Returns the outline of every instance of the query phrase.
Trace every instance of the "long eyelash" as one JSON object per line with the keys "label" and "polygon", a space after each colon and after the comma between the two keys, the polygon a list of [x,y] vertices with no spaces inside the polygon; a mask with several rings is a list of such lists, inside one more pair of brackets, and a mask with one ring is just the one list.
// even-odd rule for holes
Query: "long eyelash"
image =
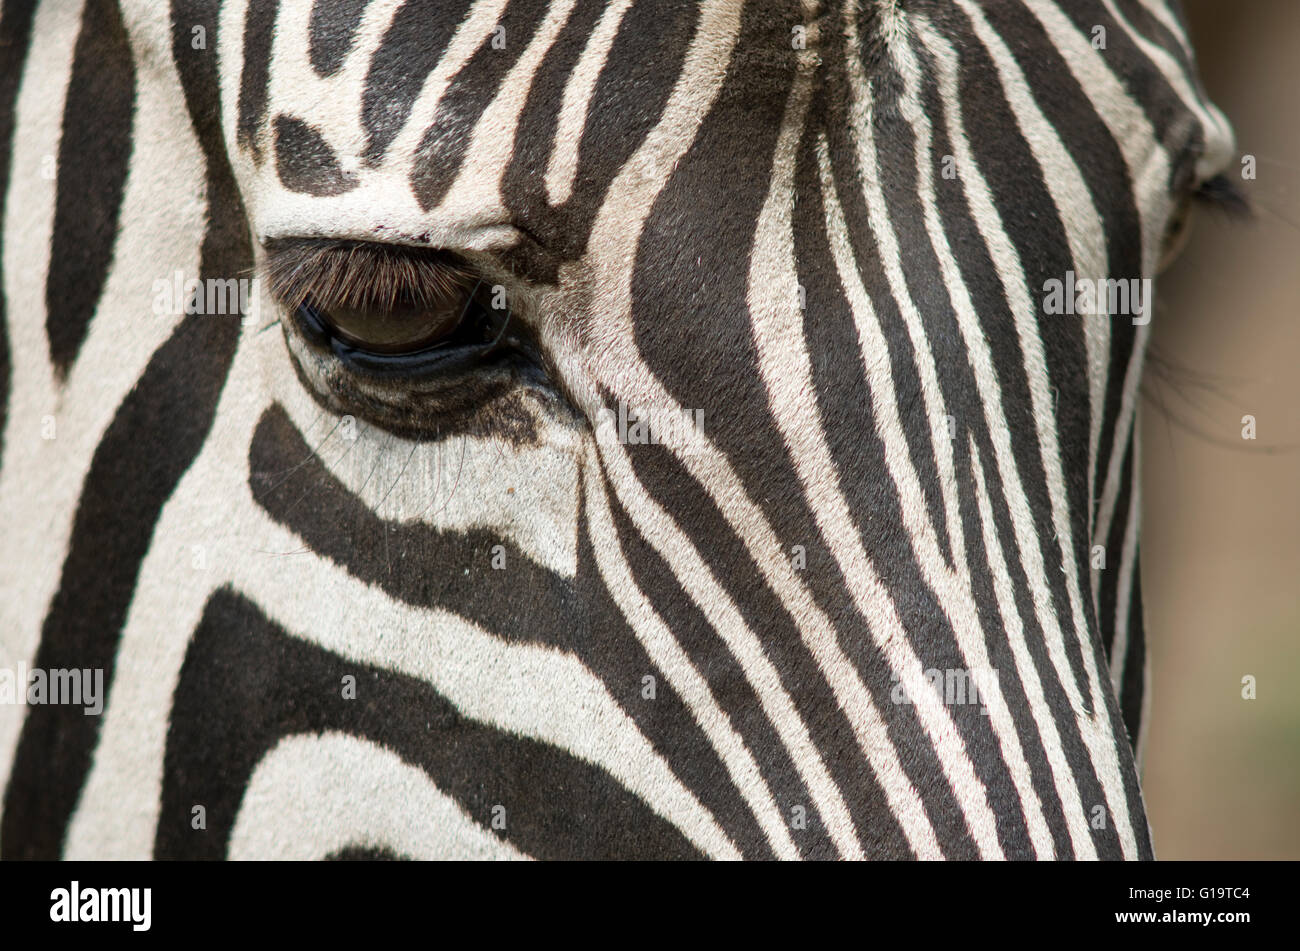
{"label": "long eyelash", "polygon": [[1253,216],[1253,210],[1250,200],[1241,188],[1224,174],[1219,174],[1203,182],[1193,194],[1198,201],[1217,208],[1233,217],[1244,218]]}
{"label": "long eyelash", "polygon": [[294,307],[309,298],[325,309],[384,310],[403,305],[432,306],[469,290],[475,278],[468,266],[437,250],[422,248],[328,241],[294,241],[268,245],[267,278],[271,294],[285,306]]}

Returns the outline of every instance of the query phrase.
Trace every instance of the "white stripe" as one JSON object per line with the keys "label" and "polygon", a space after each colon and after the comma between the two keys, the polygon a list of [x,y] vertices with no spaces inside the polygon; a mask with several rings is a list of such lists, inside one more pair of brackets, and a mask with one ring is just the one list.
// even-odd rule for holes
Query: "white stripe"
{"label": "white stripe", "polygon": [[584,468],[584,482],[592,548],[603,583],[647,653],[679,695],[725,765],[737,789],[749,805],[778,858],[799,859],[799,852],[754,758],[720,706],[705,679],[635,581],[625,558],[609,509],[609,504],[593,445]]}
{"label": "white stripe", "polygon": [[1208,104],[1192,86],[1188,74],[1165,48],[1149,40],[1128,21],[1111,0],[1103,0],[1105,7],[1118,24],[1126,30],[1135,44],[1160,71],[1174,91],[1201,124],[1205,137],[1205,152],[1197,162],[1196,171],[1198,179],[1204,180],[1221,171],[1231,159],[1235,146],[1231,128],[1225,117],[1215,106]]}
{"label": "white stripe", "polygon": [[483,827],[490,815],[476,822],[453,799],[439,791],[423,771],[382,746],[337,731],[319,735],[295,735],[282,738],[257,765],[248,782],[229,838],[229,859],[316,861],[347,847],[385,848],[402,857],[426,860],[496,860],[525,858],[514,846]]}
{"label": "white stripe", "polygon": [[[925,515],[925,500],[918,475],[912,468],[887,364],[877,357],[889,349],[866,292],[854,270],[852,254],[832,242],[840,272],[858,324],[862,356],[877,416],[876,430],[886,445],[886,460],[898,491],[916,560],[951,625],[966,665],[973,670],[991,668],[965,564],[965,546],[956,501],[951,504],[949,533],[961,561],[956,571],[947,570],[934,530]],[[915,132],[918,196],[923,204],[926,228],[948,286],[960,288],[961,276],[950,253],[938,214],[930,174],[931,128],[918,100],[918,68],[906,43],[895,46],[905,86],[900,110]],[[1038,855],[1050,857],[1054,848],[1011,715],[999,690],[993,689],[985,699],[992,727],[1021,802],[1031,840]],[[862,182],[867,183],[866,203],[876,218],[872,221],[883,258],[888,256],[896,269],[901,256],[891,226],[879,216],[885,205],[879,186],[871,119],[853,123],[858,132]],[[830,164],[823,139],[819,151],[829,232],[833,235],[847,233],[831,181]],[[893,288],[901,311],[910,311],[919,331],[920,320],[904,282]],[[979,808],[963,800],[963,788],[983,789],[974,776],[955,778],[948,772],[964,809]],[[986,828],[989,839],[980,846],[998,852],[996,829],[990,814]],[[952,447],[946,430],[942,430],[938,440],[950,461]],[[949,469],[945,486],[955,498],[956,479]],[[959,750],[958,768],[965,772],[965,752]]]}
{"label": "white stripe", "polygon": [[[893,604],[862,548],[821,429],[806,342],[802,334],[792,220],[795,165],[811,92],[815,60],[806,52],[799,54],[799,71],[790,95],[774,155],[772,179],[754,236],[747,294],[759,364],[771,411],[784,439],[819,528],[834,555],[872,637],[908,690],[983,853],[989,836],[993,844],[987,851],[998,856],[995,823],[981,784],[962,748],[960,738],[939,699],[924,677],[923,666],[910,648]],[[844,676],[840,704],[854,713],[850,718],[861,746],[894,814],[916,852],[931,857],[939,852],[921,800],[901,769],[883,717],[868,692]],[[816,32],[810,31],[809,44],[816,47]],[[830,236],[844,235],[843,223]]]}
{"label": "white stripe", "polygon": [[992,577],[995,596],[1016,667],[1018,678],[1023,688],[1039,733],[1076,859],[1095,860],[1097,856],[1076,781],[1058,731],[1054,712],[1049,705],[1027,642],[1004,552],[999,539],[977,445],[971,438],[969,449],[984,542]]}
{"label": "white stripe", "polygon": [[578,164],[579,149],[596,83],[603,70],[625,14],[631,5],[631,0],[618,0],[604,10],[566,84],[545,178],[547,204],[560,206],[571,197]]}
{"label": "white stripe", "polygon": [[1138,531],[1141,509],[1141,477],[1136,443],[1133,447],[1134,458],[1131,472],[1129,503],[1119,569],[1119,578],[1115,606],[1114,629],[1110,658],[1111,680],[1117,698],[1121,697],[1121,686],[1123,682],[1128,648],[1130,611],[1134,584],[1138,570]]}
{"label": "white stripe", "polygon": [[[1065,648],[1063,628],[1054,611],[1039,539],[1012,448],[992,358],[968,297],[955,304],[960,325],[970,351],[1003,486],[1018,496],[1010,506],[1019,549],[1033,593],[1035,607],[1058,676],[1074,711],[1126,857],[1136,858],[1137,851],[1115,739],[1124,733],[1111,719],[1096,664],[1099,647],[1090,636],[1080,593],[1071,527],[1042,340],[1022,266],[1003,226],[986,184],[949,107],[944,109],[961,173],[960,178],[982,236],[991,252],[1015,319],[1029,385],[1040,450],[1072,616],[1087,678],[1092,717],[1081,716],[1084,706]],[[1071,245],[1076,273],[1090,276],[1105,267],[1105,247],[1089,195],[1069,154],[1028,93],[1029,86],[1010,51],[970,0],[956,0],[970,18],[997,69],[1006,99],[1055,199]],[[941,51],[950,84],[956,56],[938,41],[930,49]]]}

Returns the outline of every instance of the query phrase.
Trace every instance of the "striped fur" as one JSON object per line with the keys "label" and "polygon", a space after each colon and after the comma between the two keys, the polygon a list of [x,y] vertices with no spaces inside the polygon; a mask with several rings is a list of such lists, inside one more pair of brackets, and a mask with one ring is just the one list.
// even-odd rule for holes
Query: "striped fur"
{"label": "striped fur", "polygon": [[[1046,280],[1152,277],[1170,217],[1232,154],[1228,124],[1202,96],[1178,10],[1159,0],[349,0],[284,3],[247,0],[6,0],[0,19],[0,233],[3,239],[0,354],[0,669],[103,668],[106,708],[0,705],[2,857],[286,857],[1151,858],[1136,762],[1146,693],[1138,566],[1139,448],[1135,409],[1147,324],[1042,312]],[[279,302],[258,318],[153,313],[156,280],[261,277],[278,243],[301,239],[444,248],[504,289],[541,369],[498,366],[450,393],[399,379],[367,383],[306,344]],[[620,405],[702,415],[704,429],[643,446],[598,437]],[[997,671],[978,703],[953,703],[925,679],[927,671]]]}

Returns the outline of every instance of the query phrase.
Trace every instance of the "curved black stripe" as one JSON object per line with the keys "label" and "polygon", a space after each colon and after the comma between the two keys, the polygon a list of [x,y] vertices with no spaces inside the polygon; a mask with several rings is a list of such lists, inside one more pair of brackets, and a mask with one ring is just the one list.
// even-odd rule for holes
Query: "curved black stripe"
{"label": "curved black stripe", "polygon": [[[1084,631],[1074,630],[1037,433],[1037,425],[1013,313],[973,224],[948,207],[944,219],[949,245],[964,250],[958,261],[973,298],[982,304],[975,313],[991,349],[1021,485],[1035,516],[1035,538],[1053,600],[1053,610],[1062,626],[1070,674],[1087,708],[1092,705],[1084,671],[1082,649],[1100,654],[1091,599],[1084,598]],[[1005,98],[987,49],[964,41],[968,27],[963,26],[948,37],[959,54],[959,94],[971,148],[1005,228],[1021,262],[1034,307],[1039,305],[1039,290],[1047,278],[1062,279],[1073,265],[1057,207]],[[1039,315],[1038,324],[1054,399],[1054,424],[1060,435],[1081,592],[1088,592],[1086,490],[1089,389],[1083,371],[1087,364],[1080,318]],[[987,425],[971,426],[982,460],[999,534],[1016,595],[1016,607],[1085,808],[1104,803],[1076,718],[1046,651],[1018,544],[1010,522],[1007,496],[1018,490],[1002,484]],[[1113,822],[1091,833],[1100,856],[1118,856],[1121,852]],[[1049,778],[1040,774],[1035,781],[1045,802]],[[1018,732],[1037,732],[1028,722],[1018,721]],[[1084,107],[1063,93],[1063,103]]]}
{"label": "curved black stripe", "polygon": [[[1044,818],[1053,841],[1053,857],[1059,860],[1075,858],[1064,805],[1059,794],[1043,740],[1044,725],[1036,719],[1024,682],[1018,674],[1015,656],[1000,611],[993,580],[992,554],[985,545],[982,520],[974,494],[975,484],[969,443],[963,433],[956,460],[963,483],[971,489],[959,495],[963,530],[965,536],[971,588],[985,637],[990,667],[997,672],[998,687],[1012,719],[1025,761],[1029,769],[1032,788],[1042,808]],[[1011,798],[1009,788],[1005,787],[992,795],[996,808],[1021,808]],[[999,835],[1005,853],[1012,857],[1030,857],[1032,851],[1017,852],[1007,837]],[[987,485],[989,460],[986,452],[981,460]],[[1007,539],[999,539],[1005,557]]]}
{"label": "curved black stripe", "polygon": [[[1118,701],[1109,687],[1101,632],[1104,622],[1097,618],[1089,593],[1088,480],[1089,396],[1081,318],[1042,315],[1038,325],[1054,399],[1053,420],[1058,437],[1072,525],[1073,547],[1086,631],[1073,631],[1058,542],[1051,520],[1032,417],[1017,422],[1014,411],[1030,409],[1028,398],[1008,395],[1024,385],[1019,359],[995,359],[1012,430],[1020,437],[1012,443],[1036,514],[1036,533],[1052,591],[1056,614],[1065,629],[1066,648],[1087,714],[1109,716],[1114,726],[1113,741],[1141,858],[1150,856],[1145,817],[1130,745],[1122,731]],[[1018,176],[1017,168],[1035,169],[993,77],[993,68],[984,49],[969,47],[960,50],[963,112],[982,133],[995,118],[1009,133],[971,136],[971,143],[982,168],[999,170],[985,177],[1026,272],[1031,292],[1049,278],[1061,279],[1072,267],[1058,214],[1047,213],[1055,205],[1040,176]],[[1141,236],[1129,176],[1119,149],[1081,90],[1071,82],[1059,82],[1065,66],[1053,53],[1031,58],[1020,53],[1021,45],[1011,46],[1031,85],[1054,83],[1060,94],[1043,105],[1045,117],[1061,134],[1082,175],[1100,215],[1108,244],[1107,276],[1125,278],[1141,276]],[[1052,49],[1036,22],[1026,17],[1024,22],[996,24],[1008,31],[1019,30],[1021,44]],[[1091,830],[1100,855],[1119,855],[1118,832],[1111,817],[1105,828]],[[1092,709],[1091,691],[1083,674],[1083,651],[1091,652],[1091,661],[1101,678],[1101,709]],[[1094,784],[1088,757],[1073,767],[1085,786]],[[1114,329],[1116,335],[1133,341],[1131,321],[1120,316]],[[1063,732],[1076,727],[1053,702]],[[1085,800],[1085,809],[1104,804],[1099,789]],[[1002,335],[986,326],[985,336],[994,341]],[[1121,378],[1127,363],[1113,369]],[[1040,213],[1026,217],[1024,211],[1037,208]],[[996,20],[1006,9],[989,14]]]}
{"label": "curved black stripe", "polygon": [[[816,815],[811,797],[798,775],[783,743],[771,726],[740,665],[717,636],[712,626],[684,591],[681,582],[637,529],[616,497],[609,498],[616,536],[606,543],[620,546],[637,586],[655,602],[654,609],[707,685],[712,697],[752,755],[775,800],[783,821],[789,826],[793,808],[800,805],[808,811],[808,829],[787,829],[804,857],[834,857],[836,853]],[[747,857],[765,858],[773,855],[746,804],[741,800],[708,739],[697,730],[678,738],[681,727],[664,721],[656,731],[652,722],[645,725],[663,735],[664,746],[678,748],[668,757],[671,764],[708,807]],[[617,669],[601,670],[602,680],[620,676]],[[681,739],[689,739],[701,749],[684,749]],[[704,774],[716,764],[718,774],[711,780]],[[696,764],[691,761],[707,750],[707,758]],[[584,539],[584,547],[588,552],[590,543]]]}
{"label": "curved black stripe", "polygon": [[[1181,44],[1171,31],[1139,0],[1116,0],[1116,8],[1131,26],[1137,36],[1165,50],[1174,62],[1178,70],[1191,79],[1193,88],[1197,88],[1195,65],[1190,61]],[[1169,3],[1165,6],[1171,10],[1171,15],[1177,20],[1180,14],[1177,10],[1179,3]]]}
{"label": "curved black stripe", "polygon": [[[385,746],[424,771],[476,821],[490,828],[494,806],[505,806],[506,829],[497,833],[527,854],[546,859],[697,858],[701,855],[672,825],[600,769],[550,745],[468,719],[425,682],[385,669],[356,663],[288,635],[246,599],[225,588],[213,595],[191,640],[174,697],[168,735],[155,859],[225,857],[231,831],[251,772],[277,741],[289,735],[341,731]],[[206,829],[192,828],[194,806],[205,807]],[[343,676],[356,676],[356,698],[344,698]]]}
{"label": "curved black stripe", "polygon": [[[1047,637],[1038,620],[1028,578],[1019,551],[1006,492],[997,467],[995,451],[988,433],[976,433],[976,449],[985,478],[994,528],[1006,565],[1014,596],[1014,610],[1022,623],[1024,641],[1066,761],[1069,781],[1077,788],[1083,811],[1105,802],[1099,780],[1091,764],[1091,755],[1082,737],[1080,722],[1054,666],[1047,644]],[[1112,823],[1104,830],[1092,830],[1093,843],[1100,858],[1119,858],[1123,855]],[[1038,735],[1047,736],[1047,724],[1037,722],[1031,717],[1029,722],[1016,720],[1032,768],[1035,762],[1034,751],[1040,744]],[[1035,787],[1046,810],[1056,800],[1055,783],[1049,770],[1034,775]],[[1074,858],[1073,847],[1057,831],[1058,858]],[[998,670],[1015,671],[1014,659],[1008,658]],[[1022,685],[1025,679],[1017,676],[1013,680]]]}
{"label": "curved black stripe", "polygon": [[[1130,365],[1136,355],[1137,359],[1144,360],[1145,354],[1135,354],[1136,328],[1129,319],[1112,320],[1109,352],[1109,372],[1102,404],[1102,414],[1093,479],[1092,512],[1091,529],[1094,535],[1089,541],[1089,545],[1099,543],[1106,544],[1107,540],[1094,537],[1098,529],[1096,522],[1114,453],[1127,451],[1123,444],[1116,449],[1114,441],[1123,419],[1121,412],[1125,382]],[[1105,613],[1097,619],[1104,637],[1108,627]],[[1135,397],[1141,394],[1140,388],[1135,396],[1134,412],[1140,411],[1141,401]],[[1129,444],[1133,440],[1130,427]]]}
{"label": "curved black stripe", "polygon": [[1110,658],[1116,630],[1116,611],[1124,540],[1130,518],[1140,518],[1140,513],[1132,511],[1132,491],[1134,484],[1132,477],[1135,440],[1131,437],[1123,448],[1124,453],[1113,517],[1107,537],[1099,540],[1104,546],[1105,568],[1098,570],[1098,608],[1100,633],[1106,656]]}
{"label": "curved black stripe", "polygon": [[[411,605],[452,609],[498,636],[511,640],[534,641],[561,648],[572,646],[576,620],[581,618],[582,605],[576,600],[572,584],[529,558],[513,543],[486,530],[443,531],[422,522],[394,523],[379,518],[327,470],[278,403],[263,411],[249,448],[250,490],[254,499],[272,519],[299,534],[315,552],[346,568],[352,575]],[[506,569],[492,568],[493,547],[503,547]],[[519,611],[519,593],[527,592],[529,610]]]}
{"label": "curved black stripe", "polygon": [[[804,497],[793,459],[770,413],[768,392],[759,374],[748,303],[749,258],[735,249],[751,249],[759,215],[770,186],[773,156],[795,73],[796,57],[787,40],[793,22],[747,6],[737,48],[758,51],[730,73],[714,105],[659,196],[642,231],[632,285],[637,349],[680,407],[703,410],[707,437],[726,455],[750,498],[761,506],[784,551],[804,545],[810,566],[801,579],[834,626],[838,641],[888,720],[895,743],[916,753],[903,767],[938,780],[933,783],[908,775],[919,786],[934,787],[932,818],[957,857],[975,851],[912,708],[890,706],[891,683],[834,560],[825,550],[818,525]],[[737,565],[752,565],[752,556],[713,502],[670,452],[651,446],[628,448],[638,480],[693,538],[699,551],[762,642],[842,793],[867,855],[911,855],[856,740],[853,730],[787,609],[756,571],[738,571]],[[716,196],[713,203],[700,202],[700,195]]]}
{"label": "curved black stripe", "polygon": [[[591,223],[609,185],[658,124],[681,72],[700,19],[700,4],[692,2],[634,4],[626,11],[601,73],[591,95],[581,139],[571,204],[589,211],[584,217]],[[729,75],[746,79],[746,87],[738,86],[733,78],[722,88],[723,98],[745,87],[747,96],[755,96],[758,88],[767,87],[775,91],[784,84],[790,60],[784,49],[770,53],[768,38],[755,36],[755,30],[780,28],[791,13],[777,4],[746,5],[747,24],[728,65]]]}
{"label": "curved black stripe", "polygon": [[[1041,307],[1041,290],[1048,279],[1061,280],[1074,269],[1064,225],[1051,192],[1005,96],[995,64],[984,46],[963,41],[969,25],[947,38],[958,49],[960,106],[968,125],[985,134],[968,135],[972,156],[980,169],[1007,236],[1015,246],[1033,306]],[[1056,529],[1029,380],[1016,325],[1016,317],[991,268],[981,268],[974,274],[963,273],[972,284],[972,296],[983,304],[976,314],[991,351],[1007,427],[1014,436],[1011,446],[1023,490],[1034,516],[1034,532],[1055,612],[1065,632],[1065,649],[1088,714],[1092,712],[1079,642],[1088,632],[1075,630]],[[1048,386],[1053,392],[1055,419],[1063,452],[1062,466],[1072,504],[1077,498],[1070,482],[1081,479],[1086,488],[1089,390],[1085,372],[1087,361],[1080,317],[1041,314],[1036,320],[1049,372]],[[1087,554],[1087,501],[1071,512],[1075,561]],[[1070,466],[1067,453],[1073,443],[1083,448],[1083,465]],[[1095,624],[1089,599],[1084,598],[1085,623]],[[1089,583],[1085,574],[1080,581],[1085,591]]]}
{"label": "curved black stripe", "polygon": [[83,11],[62,122],[50,263],[46,286],[46,326],[51,358],[58,375],[66,375],[86,336],[111,266],[131,154],[135,92],[135,69],[129,44],[116,0],[87,0]]}
{"label": "curved black stripe", "polygon": [[408,0],[394,16],[370,63],[362,97],[362,124],[369,138],[364,155],[365,163],[374,167],[381,162],[387,149],[405,124],[427,77],[445,53],[447,45],[470,7],[470,0]]}
{"label": "curved black stripe", "polygon": [[[946,406],[958,422],[952,443],[958,508],[966,547],[966,560],[961,569],[970,581],[988,655],[1016,731],[1002,741],[1018,740],[1031,772],[1031,782],[1053,834],[1053,845],[1058,856],[1072,853],[1068,831],[1035,718],[1020,681],[983,550],[983,528],[976,501],[969,434],[978,433],[977,445],[986,443],[991,428],[982,410],[980,390],[964,343],[950,351],[947,344],[933,344]],[[1014,316],[992,257],[971,210],[960,169],[956,179],[944,177],[944,157],[956,153],[948,132],[948,105],[940,96],[937,65],[921,42],[914,40],[914,53],[922,65],[919,101],[923,114],[930,118],[929,173],[942,232],[939,238],[952,251],[1001,379],[1014,381],[1001,392],[1006,413],[1008,400],[1023,400],[1017,411],[1032,414]],[[971,707],[959,707],[953,712],[998,820],[999,840],[1009,857],[1031,857],[1034,853],[1018,791],[988,717],[971,718]],[[1067,323],[1039,332],[1054,341],[1047,360],[1049,376],[1058,393],[1057,431],[1084,455],[1073,459],[1080,474],[1086,471],[1088,406],[1086,381],[1075,369],[1085,365],[1081,327]],[[951,341],[963,338],[951,307],[939,306],[922,291],[913,294],[932,341]],[[1086,496],[1070,497],[1082,583],[1086,589]],[[990,139],[1004,133],[983,123],[986,116],[964,116],[966,127]],[[902,256],[912,268],[921,256],[905,240],[906,226],[898,226]],[[1031,450],[1038,446],[1032,430],[1013,429],[1013,443],[1028,439]],[[891,177],[883,176],[887,196],[909,186],[890,186]],[[891,204],[894,221],[914,216]],[[1069,485],[1086,492],[1085,480],[1074,479]],[[1072,458],[1067,450],[1063,465],[1070,472]],[[898,160],[886,155],[881,161],[886,167]],[[1020,216],[1026,212],[1017,206],[1007,210]],[[1000,170],[985,168],[983,174],[1000,174]],[[931,240],[914,233],[911,240]],[[1088,630],[1095,629],[1088,614]]]}
{"label": "curved black stripe", "polygon": [[[238,322],[197,315],[186,318],[167,343],[155,353],[139,383],[120,408],[95,453],[83,490],[59,587],[46,617],[33,667],[45,669],[76,668],[104,669],[105,690],[111,686],[122,627],[159,512],[205,440],[238,335]],[[57,858],[69,818],[89,768],[100,722],[75,706],[31,706],[23,727],[5,803],[0,847],[4,858]]]}
{"label": "curved black stripe", "polygon": [[1195,159],[1204,148],[1204,131],[1165,77],[1139,48],[1130,34],[1112,18],[1101,0],[1075,0],[1068,4],[1059,4],[1061,12],[1072,21],[1083,36],[1091,38],[1094,27],[1101,26],[1106,29],[1107,48],[1104,55],[1108,63],[1125,65],[1120,68],[1112,67],[1115,76],[1146,115],[1152,125],[1154,134],[1172,157],[1169,188],[1175,190],[1190,183]]}
{"label": "curved black stripe", "polygon": [[236,141],[239,146],[249,149],[258,163],[262,161],[263,153],[259,139],[266,117],[268,105],[270,60],[274,35],[274,28],[279,9],[279,0],[258,0],[249,3],[245,14],[242,57],[243,61],[237,107]]}
{"label": "curved black stripe", "polygon": [[[8,51],[0,60],[0,224],[5,220],[5,211],[11,180],[16,103],[20,84],[27,58],[37,0],[18,0],[6,3],[0,9],[0,49]],[[9,397],[10,358],[7,319],[7,304],[2,281],[0,281],[0,460],[3,455]],[[0,260],[4,259],[4,230],[0,227]]]}
{"label": "curved black stripe", "polygon": [[352,48],[361,19],[370,0],[314,0],[309,23],[309,55],[313,68],[318,75],[326,78],[338,71]]}
{"label": "curved black stripe", "polygon": [[[587,42],[606,7],[600,0],[579,0],[562,29],[543,57],[535,73],[519,116],[514,145],[501,184],[502,199],[513,218],[550,249],[572,258],[576,234],[582,238],[575,243],[580,249],[595,217],[595,208],[583,207],[580,214],[569,214],[549,206],[545,189],[541,187],[555,142],[555,136],[565,88]],[[555,283],[554,269],[520,267],[520,271],[544,283]]]}
{"label": "curved black stripe", "polygon": [[345,193],[359,185],[356,174],[342,168],[334,151],[319,132],[303,120],[280,113],[274,121],[276,166],[278,177],[286,189],[316,196],[331,196]]}
{"label": "curved black stripe", "polygon": [[422,210],[426,211],[440,203],[459,172],[475,126],[501,90],[500,84],[523,52],[550,5],[550,0],[513,0],[501,16],[495,31],[487,35],[475,53],[455,76],[440,100],[437,113],[417,147],[410,175],[412,189]]}
{"label": "curved black stripe", "polygon": [[[1108,278],[1142,278],[1142,231],[1130,173],[1120,147],[1070,71],[1067,63],[1036,19],[1023,10],[1006,5],[986,10],[986,16],[998,31],[1016,30],[1017,50],[1033,49],[1033,55],[1020,55],[1016,59],[1032,88],[1052,89],[1052,96],[1037,97],[1038,104],[1049,124],[1057,130],[1088,190],[1106,242]],[[1101,406],[1090,409],[1101,414],[1094,483],[1097,497],[1102,490],[1120,410],[1125,376],[1137,337],[1131,314],[1109,317],[1111,344],[1109,371]],[[1068,473],[1086,473],[1091,413],[1081,412],[1090,401],[1062,398],[1056,403],[1063,466]],[[1064,367],[1074,365],[1086,369],[1073,344],[1060,348],[1058,334],[1044,334],[1050,376],[1061,387]],[[1067,482],[1072,513],[1086,512],[1089,504],[1088,483],[1084,478],[1071,478]],[[1076,531],[1076,554],[1083,556],[1089,543],[1083,531]],[[1086,591],[1087,573],[1083,570],[1078,581]],[[1104,630],[1105,617],[1097,619]],[[1048,319],[1048,328],[1059,322]],[[1064,318],[1073,323],[1082,318]]]}
{"label": "curved black stripe", "polygon": [[[83,488],[58,589],[45,620],[34,668],[103,668],[105,689],[110,691],[122,626],[159,512],[206,439],[239,335],[239,321],[193,314],[182,321],[165,344],[155,352],[137,384],[119,408],[95,451]],[[0,858],[57,859],[98,739],[98,720],[68,706],[30,707],[18,744],[0,826]],[[252,262],[242,203],[231,175],[221,136],[216,62],[210,51],[191,50],[191,27],[203,24],[209,36],[216,36],[220,0],[175,0],[172,9],[173,49],[190,117],[207,160],[207,203],[210,213],[201,253],[200,277],[228,279],[246,273]]]}
{"label": "curved black stripe", "polygon": [[[814,136],[825,133],[830,151],[851,170],[855,148],[838,110],[828,117],[824,128],[810,130],[801,152],[794,218],[800,282],[807,294],[803,328],[812,359],[813,383],[827,445],[839,476],[838,484],[863,547],[887,593],[910,643],[925,670],[962,672],[969,668],[952,624],[922,570],[904,519],[899,489],[891,478],[863,362],[889,360],[898,381],[907,380],[915,388],[895,389],[899,417],[942,559],[951,565],[930,416],[920,398],[920,383],[897,302],[882,289],[889,287],[880,253],[872,240],[858,175],[835,182],[835,193],[850,225],[859,276],[870,289],[889,353],[863,352],[856,319],[839,281],[826,229]],[[1002,847],[1009,856],[1034,855],[1018,796],[989,719],[965,689],[944,708],[963,741],[996,818]],[[948,410],[957,418],[959,435],[951,443],[959,485],[970,484],[963,474],[965,431],[983,421],[961,415],[979,402],[951,303],[941,282],[909,287],[941,373],[942,394]],[[891,206],[901,258],[920,275],[938,273],[919,204],[911,130],[895,112],[877,118],[878,142],[889,141],[889,150],[880,156],[882,187],[898,205]],[[902,730],[893,705],[884,706],[893,737],[901,750],[934,746],[926,733]],[[936,757],[925,771],[909,765],[909,779],[928,794],[947,784]],[[863,676],[882,680],[878,665],[863,664]],[[992,621],[986,605],[976,605],[984,624]],[[993,633],[1002,627],[999,619],[982,630]],[[964,574],[971,566],[965,562],[956,569]]]}
{"label": "curved black stripe", "polygon": [[[767,587],[757,569],[741,570],[736,566],[753,566],[752,557],[706,492],[677,468],[680,464],[661,446],[628,447],[636,478],[661,508],[672,513],[679,526],[686,530],[713,575],[737,607],[748,629],[756,634],[800,716],[828,772],[839,787],[865,854],[871,858],[911,858],[912,852],[878,782],[865,760],[852,726],[781,600]],[[739,682],[716,695],[735,723],[763,752],[762,768],[780,805],[807,805],[810,829],[796,840],[811,857],[835,854],[824,834],[825,825],[810,797],[802,800],[803,780],[784,760],[789,751],[779,752],[760,725],[759,712],[735,706],[745,698]],[[828,590],[837,598],[829,615],[836,626],[837,639],[859,671],[870,666],[873,647],[853,608],[844,604],[843,579],[829,554],[816,543],[806,544],[807,567],[800,573],[815,597]],[[680,633],[697,666],[720,678],[730,677],[732,668],[720,659],[730,655],[711,625],[696,632],[691,625],[691,615],[675,606],[674,621],[688,624]],[[934,763],[927,743],[917,750],[914,761],[903,766],[911,771]],[[919,730],[910,708],[900,708],[896,721],[900,729]],[[887,675],[877,675],[874,687],[884,680],[883,693],[873,689],[873,699],[882,710],[889,701]],[[638,571],[653,567],[638,561]]]}
{"label": "curved black stripe", "polygon": [[[587,531],[579,532],[578,573],[571,582],[536,564],[507,539],[479,530],[445,532],[421,523],[393,523],[381,519],[325,469],[282,408],[276,404],[264,412],[250,446],[250,491],[269,516],[299,535],[317,553],[346,568],[350,574],[411,605],[449,609],[496,636],[514,642],[540,643],[573,654],[601,680],[610,694],[747,856],[770,857],[765,840],[709,741],[660,669],[653,663],[607,593],[596,569]],[[642,696],[643,676],[654,676],[658,695],[651,701]],[[490,568],[494,544],[504,548],[505,569]]]}

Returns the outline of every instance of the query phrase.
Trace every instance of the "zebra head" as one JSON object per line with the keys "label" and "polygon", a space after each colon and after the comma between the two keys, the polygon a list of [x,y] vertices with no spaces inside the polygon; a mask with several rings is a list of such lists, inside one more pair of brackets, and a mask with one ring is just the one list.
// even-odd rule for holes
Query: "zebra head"
{"label": "zebra head", "polygon": [[[327,2],[85,0],[4,14],[28,61],[11,70],[4,268],[9,374],[0,503],[15,529],[5,542],[4,662],[105,671],[105,709],[97,718],[66,706],[0,707],[0,761],[8,773],[0,848],[10,855],[319,856],[332,854],[795,857],[1151,857],[1133,747],[1140,744],[1145,661],[1139,587],[1137,390],[1152,311],[1150,284],[1192,201],[1232,158],[1231,130],[1202,93],[1178,9],[1162,1],[626,0],[342,0]],[[59,156],[50,180],[27,174],[45,153]]]}

